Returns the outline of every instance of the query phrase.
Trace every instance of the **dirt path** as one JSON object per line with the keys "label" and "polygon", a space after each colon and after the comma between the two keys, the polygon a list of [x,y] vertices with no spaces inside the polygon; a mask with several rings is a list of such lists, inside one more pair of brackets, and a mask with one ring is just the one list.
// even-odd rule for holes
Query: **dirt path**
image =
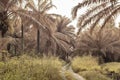
{"label": "dirt path", "polygon": [[75,74],[70,65],[70,64],[66,64],[66,65],[62,67],[61,74],[63,78],[63,80],[67,80],[69,79],[66,79],[65,74],[66,70],[67,71],[71,73],[73,78],[77,80],[85,80],[83,77],[76,73]]}

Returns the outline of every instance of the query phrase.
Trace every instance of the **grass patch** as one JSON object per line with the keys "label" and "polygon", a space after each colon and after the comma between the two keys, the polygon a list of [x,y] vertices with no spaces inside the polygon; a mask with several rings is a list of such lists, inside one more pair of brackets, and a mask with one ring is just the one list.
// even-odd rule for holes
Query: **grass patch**
{"label": "grass patch", "polygon": [[99,64],[98,63],[98,59],[94,57],[90,56],[83,56],[81,57],[75,57],[72,62],[72,67],[74,71],[74,72],[78,73],[76,72],[84,71],[95,70],[99,70],[100,68]]}
{"label": "grass patch", "polygon": [[40,59],[38,58],[34,58],[27,56],[23,55],[25,56],[21,56],[20,58],[14,58],[5,63],[1,62],[0,63],[0,79],[3,80],[62,80],[62,77],[60,75],[60,71],[62,67],[63,64],[62,61],[61,62],[58,58],[52,57],[45,57]]}
{"label": "grass patch", "polygon": [[113,80],[108,77],[96,71],[82,71],[84,72],[79,72],[79,74],[85,78],[87,80]]}
{"label": "grass patch", "polygon": [[102,70],[105,71],[111,72],[120,73],[120,63],[118,62],[112,62],[110,63],[106,63],[101,65]]}
{"label": "grass patch", "polygon": [[113,80],[111,79],[115,80],[119,80],[120,78],[120,63],[118,62],[105,63],[101,65],[98,64],[98,59],[94,57],[90,56],[84,56],[82,57],[75,57],[72,62],[72,67],[74,71],[75,72],[82,76],[87,80]]}

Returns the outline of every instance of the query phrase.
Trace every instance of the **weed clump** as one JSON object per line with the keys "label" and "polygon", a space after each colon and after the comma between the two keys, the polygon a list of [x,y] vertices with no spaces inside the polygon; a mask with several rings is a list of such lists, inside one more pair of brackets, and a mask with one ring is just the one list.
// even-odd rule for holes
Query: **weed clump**
{"label": "weed clump", "polygon": [[14,58],[5,63],[1,62],[0,63],[0,79],[3,80],[62,80],[62,77],[60,75],[60,71],[62,66],[62,62],[57,58],[53,57],[46,57],[39,59],[41,58],[34,58],[27,56],[23,55],[25,56],[21,56],[20,58]]}

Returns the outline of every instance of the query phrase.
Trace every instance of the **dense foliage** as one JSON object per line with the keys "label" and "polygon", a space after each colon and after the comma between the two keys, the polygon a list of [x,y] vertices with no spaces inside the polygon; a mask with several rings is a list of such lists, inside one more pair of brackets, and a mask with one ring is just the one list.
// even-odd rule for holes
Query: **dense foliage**
{"label": "dense foliage", "polygon": [[[87,80],[119,80],[120,78],[120,40],[120,28],[115,28],[115,24],[114,22],[115,16],[119,14],[120,5],[118,0],[84,0],[72,9],[72,15],[73,19],[72,20],[67,17],[56,14],[49,14],[48,12],[51,8],[56,6],[52,4],[52,0],[36,0],[37,2],[36,4],[34,0],[0,0],[0,79],[3,80],[75,80],[83,77]],[[89,9],[84,14],[79,17],[78,24],[78,30],[76,35],[75,33],[75,25],[69,25],[77,16],[78,9],[80,9],[85,6]],[[104,22],[100,24],[101,20]],[[67,64],[67,68],[65,68],[66,66]]]}
{"label": "dense foliage", "polygon": [[5,63],[1,62],[0,63],[0,79],[5,80],[29,80],[27,79],[32,80],[62,80],[62,78],[60,74],[60,70],[61,70],[63,64],[62,61],[61,62],[58,58],[50,57],[52,58],[45,57],[41,59],[39,58],[33,58],[25,55],[23,56],[22,56],[19,58],[16,57]]}

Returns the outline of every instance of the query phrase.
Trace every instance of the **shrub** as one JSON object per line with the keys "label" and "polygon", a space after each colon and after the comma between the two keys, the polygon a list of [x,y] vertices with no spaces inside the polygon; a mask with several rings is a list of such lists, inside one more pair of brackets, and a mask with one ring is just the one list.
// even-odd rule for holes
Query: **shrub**
{"label": "shrub", "polygon": [[99,70],[100,68],[100,66],[98,64],[98,59],[94,57],[90,56],[84,56],[80,57],[75,57],[72,62],[72,67],[75,72],[77,72],[89,70]]}
{"label": "shrub", "polygon": [[106,63],[101,65],[102,70],[105,71],[111,72],[120,73],[120,63],[116,62],[112,62],[110,63]]}
{"label": "shrub", "polygon": [[112,62],[110,63],[102,64],[101,67],[102,68],[102,72],[110,77],[115,80],[119,80],[120,78],[120,63],[116,62]]}
{"label": "shrub", "polygon": [[3,80],[62,80],[62,76],[61,78],[60,74],[59,70],[60,71],[62,66],[62,62],[57,58],[51,57],[47,58],[49,57],[40,58],[42,59],[36,58],[37,59],[26,56],[22,56],[19,58],[14,58],[9,61],[5,63],[2,63],[1,61],[0,66],[0,79]]}
{"label": "shrub", "polygon": [[87,80],[113,80],[104,75],[96,71],[84,71],[79,73],[79,74],[85,78]]}

